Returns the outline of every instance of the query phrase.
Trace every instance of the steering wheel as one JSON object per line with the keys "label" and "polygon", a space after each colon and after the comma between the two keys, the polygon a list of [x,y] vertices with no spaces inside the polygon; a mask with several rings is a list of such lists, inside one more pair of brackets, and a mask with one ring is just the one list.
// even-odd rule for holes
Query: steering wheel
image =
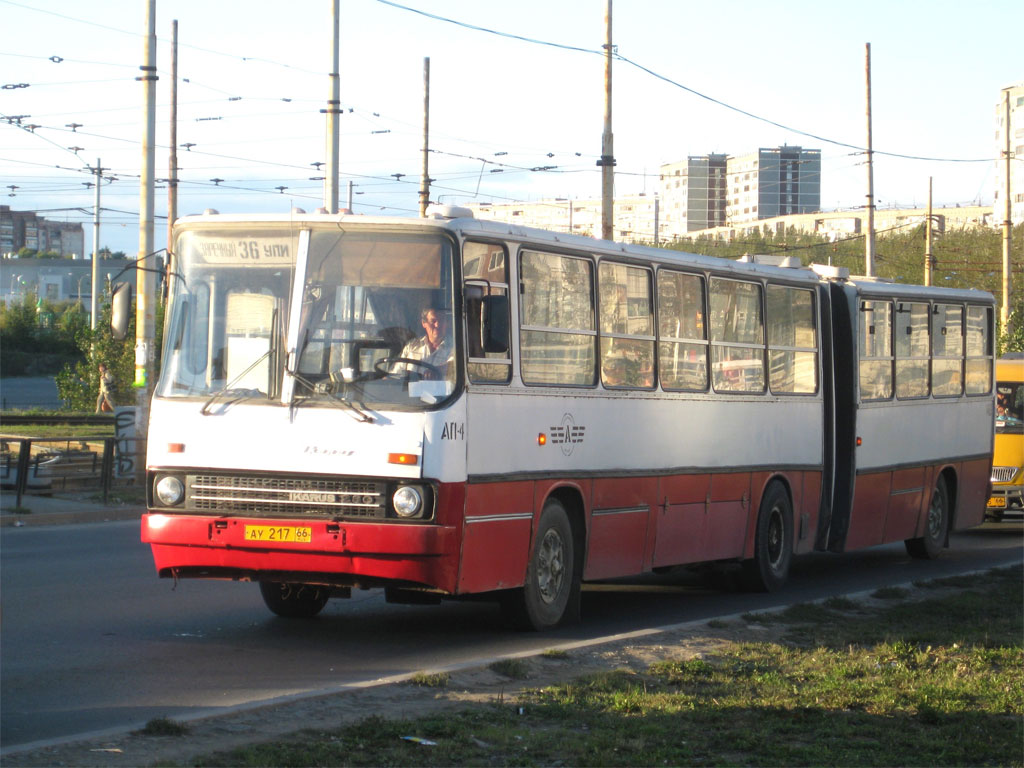
{"label": "steering wheel", "polygon": [[445,378],[441,370],[436,366],[421,360],[402,357],[387,357],[377,360],[374,364],[374,370],[383,376],[392,375],[396,374],[390,370],[394,365],[402,364],[421,369],[426,372],[425,378],[441,380]]}

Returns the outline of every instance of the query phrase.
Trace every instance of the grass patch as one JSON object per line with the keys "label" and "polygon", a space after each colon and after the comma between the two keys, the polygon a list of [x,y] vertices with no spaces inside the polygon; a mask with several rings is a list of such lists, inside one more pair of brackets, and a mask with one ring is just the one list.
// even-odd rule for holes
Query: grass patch
{"label": "grass patch", "polygon": [[423,687],[436,688],[445,688],[449,684],[450,676],[448,673],[415,673],[409,680],[410,684]]}
{"label": "grass patch", "polygon": [[[969,587],[899,604],[796,606],[773,617],[785,636],[779,641],[731,643],[702,658],[666,659],[641,670],[613,670],[526,692],[515,704],[492,703],[410,720],[370,719],[328,732],[305,732],[290,739],[202,757],[196,766],[255,765],[310,766],[357,765],[432,766],[465,765],[895,765],[918,766],[1013,765],[1024,764],[1024,570],[1020,566],[972,576]],[[437,742],[433,747],[402,739],[406,735]]]}
{"label": "grass patch", "polygon": [[183,736],[189,734],[189,727],[184,724],[165,717],[151,719],[138,733],[149,736]]}
{"label": "grass patch", "polygon": [[529,665],[525,660],[518,658],[513,659],[501,659],[491,663],[488,667],[491,671],[509,678],[519,680],[528,679],[530,671]]}
{"label": "grass patch", "polygon": [[546,649],[541,655],[542,658],[549,660],[563,660],[568,658],[569,656],[568,652],[562,649]]}
{"label": "grass patch", "polygon": [[876,599],[885,600],[901,600],[907,597],[909,593],[906,589],[897,587],[884,587],[873,592],[871,596]]}

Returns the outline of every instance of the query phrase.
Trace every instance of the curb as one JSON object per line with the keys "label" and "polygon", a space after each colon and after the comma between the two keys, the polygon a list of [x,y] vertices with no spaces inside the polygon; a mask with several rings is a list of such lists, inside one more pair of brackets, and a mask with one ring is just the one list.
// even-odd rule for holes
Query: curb
{"label": "curb", "polygon": [[120,521],[134,519],[141,519],[141,515],[145,512],[145,507],[127,506],[125,507],[104,507],[62,512],[38,512],[18,513],[5,509],[0,511],[0,527],[28,527],[85,523]]}

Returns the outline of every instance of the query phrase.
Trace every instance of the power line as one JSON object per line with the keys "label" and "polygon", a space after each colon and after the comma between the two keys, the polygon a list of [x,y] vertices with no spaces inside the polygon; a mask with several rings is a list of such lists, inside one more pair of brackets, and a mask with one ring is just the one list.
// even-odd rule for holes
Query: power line
{"label": "power line", "polygon": [[[866,148],[797,129],[758,115],[698,91],[657,72],[622,55],[616,50],[611,54],[614,58],[638,69],[653,77],[724,108],[784,130],[823,142],[856,150],[860,152],[867,152]],[[426,17],[472,30],[529,43],[575,52],[585,53],[602,56],[606,55],[603,50],[585,48],[547,41],[475,25],[405,6],[391,0],[377,0],[377,2]],[[938,162],[973,163],[992,162],[992,158],[970,159],[926,157],[878,150],[872,150],[873,154],[905,159]]]}

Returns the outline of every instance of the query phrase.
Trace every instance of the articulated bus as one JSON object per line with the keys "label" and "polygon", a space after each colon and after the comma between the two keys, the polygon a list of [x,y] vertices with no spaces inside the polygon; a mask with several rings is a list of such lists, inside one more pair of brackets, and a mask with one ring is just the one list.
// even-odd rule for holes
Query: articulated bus
{"label": "articulated bus", "polygon": [[[934,558],[948,543],[948,533],[982,523],[988,497],[993,445],[993,297],[981,291],[917,287],[849,276],[841,270],[744,263],[475,220],[466,209],[440,209],[418,220],[318,214],[239,216],[210,213],[177,221],[161,376],[152,400],[147,449],[148,507],[141,529],[161,577],[256,581],[271,612],[306,618],[355,588],[383,588],[388,601],[422,603],[484,593],[500,602],[513,624],[541,630],[578,616],[582,582],[632,576],[698,563],[737,562],[749,587],[767,592],[783,587],[793,556],[814,551],[840,552],[902,540],[913,557]],[[439,318],[450,353],[429,363],[409,353],[427,329],[427,309]]]}

